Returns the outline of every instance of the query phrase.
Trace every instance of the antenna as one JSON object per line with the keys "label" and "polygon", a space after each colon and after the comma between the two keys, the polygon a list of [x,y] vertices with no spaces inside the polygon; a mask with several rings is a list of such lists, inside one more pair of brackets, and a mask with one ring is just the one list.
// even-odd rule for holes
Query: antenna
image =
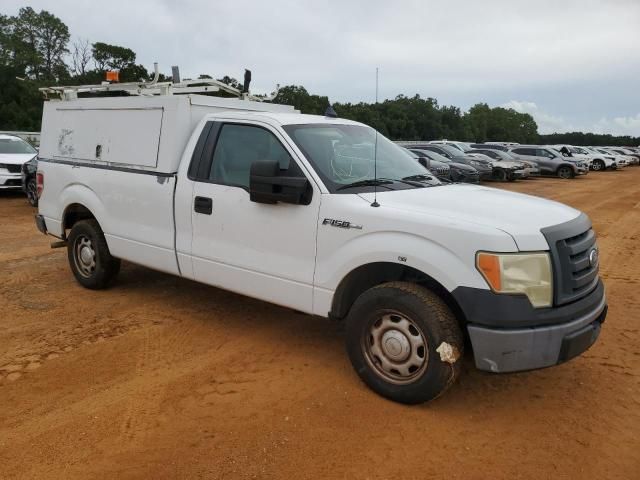
{"label": "antenna", "polygon": [[377,140],[378,134],[377,130],[373,130],[375,131],[374,152],[374,200],[372,204],[370,205],[373,207],[379,207],[380,205],[377,201]]}
{"label": "antenna", "polygon": [[[374,150],[374,200],[371,204],[372,207],[378,207],[381,205],[377,201],[377,141],[378,133],[377,129],[374,129],[375,133]],[[378,101],[378,67],[376,67],[376,96],[375,100],[377,105]]]}

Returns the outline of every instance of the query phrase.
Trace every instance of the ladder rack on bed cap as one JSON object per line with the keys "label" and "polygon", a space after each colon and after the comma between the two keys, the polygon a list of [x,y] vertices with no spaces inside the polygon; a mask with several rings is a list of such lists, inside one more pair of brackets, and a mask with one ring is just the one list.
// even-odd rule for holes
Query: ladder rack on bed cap
{"label": "ladder rack on bed cap", "polygon": [[73,100],[77,99],[79,93],[118,92],[125,92],[129,95],[146,96],[203,93],[208,93],[222,91],[233,95],[242,100],[263,101],[272,101],[277,95],[280,86],[276,85],[276,90],[266,97],[254,96],[249,93],[249,84],[251,80],[251,74],[250,70],[245,70],[245,84],[242,91],[217,80],[208,78],[180,81],[177,67],[173,67],[174,73],[174,81],[159,82],[159,73],[158,64],[154,62],[154,78],[150,81],[115,83],[104,82],[98,85],[56,86],[39,88],[46,99]]}

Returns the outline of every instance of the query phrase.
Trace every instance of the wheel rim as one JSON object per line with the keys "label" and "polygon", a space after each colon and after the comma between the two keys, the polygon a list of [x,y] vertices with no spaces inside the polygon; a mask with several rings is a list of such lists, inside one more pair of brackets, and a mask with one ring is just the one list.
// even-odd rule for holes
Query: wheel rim
{"label": "wheel rim", "polygon": [[571,171],[569,168],[565,167],[562,167],[558,172],[559,177],[564,179],[568,179],[571,178]]}
{"label": "wheel rim", "polygon": [[593,170],[597,171],[601,170],[602,166],[600,161],[595,161],[593,164]]}
{"label": "wheel rim", "polygon": [[88,278],[92,276],[95,271],[96,265],[96,253],[91,240],[87,235],[81,235],[76,238],[74,245],[74,260],[78,271],[83,277]]}
{"label": "wheel rim", "polygon": [[405,384],[410,383],[423,374],[428,362],[428,345],[422,332],[414,322],[403,314],[394,311],[383,313],[372,323],[363,336],[362,345],[366,360],[375,372],[386,381],[396,384]]}
{"label": "wheel rim", "polygon": [[32,180],[27,183],[27,197],[30,202],[30,203],[34,204],[37,199],[37,187],[35,181]]}

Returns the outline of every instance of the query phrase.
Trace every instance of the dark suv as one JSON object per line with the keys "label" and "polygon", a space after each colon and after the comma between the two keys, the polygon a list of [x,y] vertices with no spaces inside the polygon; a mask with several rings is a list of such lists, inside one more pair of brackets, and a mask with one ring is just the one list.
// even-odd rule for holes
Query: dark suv
{"label": "dark suv", "polygon": [[420,143],[422,144],[403,145],[406,147],[412,149],[416,149],[429,151],[437,153],[454,162],[470,166],[477,170],[479,175],[480,180],[488,180],[492,179],[492,166],[490,161],[467,155],[456,148],[445,144],[438,144]]}
{"label": "dark suv", "polygon": [[454,182],[475,183],[479,183],[479,173],[475,168],[463,163],[454,162],[447,158],[432,151],[420,149],[410,149],[411,153],[418,155],[419,159],[425,159],[430,164],[442,164],[447,166],[449,170],[449,179]]}

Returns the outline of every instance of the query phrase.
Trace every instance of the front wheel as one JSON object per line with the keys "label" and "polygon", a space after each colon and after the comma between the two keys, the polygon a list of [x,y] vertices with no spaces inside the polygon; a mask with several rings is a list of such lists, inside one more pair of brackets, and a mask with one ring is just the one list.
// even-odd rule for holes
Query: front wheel
{"label": "front wheel", "polygon": [[460,363],[463,352],[463,337],[456,319],[444,302],[433,292],[419,285],[402,282],[390,282],[372,288],[362,294],[356,301],[350,311],[346,323],[346,346],[352,365],[362,380],[372,389],[382,396],[401,403],[412,404],[430,401],[445,392],[456,380],[460,372]]}
{"label": "front wheel", "polygon": [[596,171],[600,171],[605,170],[606,166],[604,162],[604,161],[597,159],[598,160],[594,160],[592,164],[592,170]]}
{"label": "front wheel", "polygon": [[508,180],[508,176],[507,171],[501,168],[494,168],[492,173],[495,180],[504,182]]}
{"label": "front wheel", "polygon": [[68,260],[72,271],[77,281],[83,286],[90,289],[103,289],[109,286],[120,270],[120,260],[111,255],[103,233],[97,221],[92,219],[80,221],[74,224],[68,238]]}
{"label": "front wheel", "polygon": [[570,179],[574,177],[574,173],[572,168],[568,166],[562,166],[557,170],[557,174],[559,178],[566,179]]}

